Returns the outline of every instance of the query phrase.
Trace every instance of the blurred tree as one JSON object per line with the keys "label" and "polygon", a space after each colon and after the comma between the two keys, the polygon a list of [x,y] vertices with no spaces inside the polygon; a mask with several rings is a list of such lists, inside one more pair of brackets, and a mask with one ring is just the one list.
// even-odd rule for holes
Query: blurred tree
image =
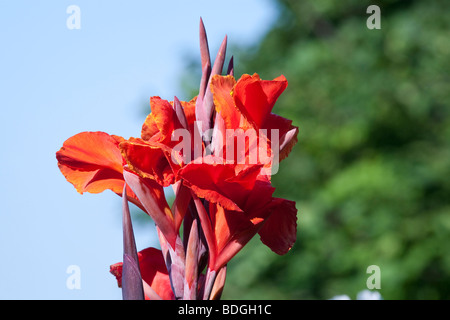
{"label": "blurred tree", "polygon": [[[223,299],[327,299],[339,294],[346,294],[354,299],[359,291],[366,289],[367,266],[378,265],[381,271],[381,294],[384,299],[450,299],[450,117],[450,32],[450,2],[444,0],[432,2],[405,0],[367,1],[356,0],[346,1],[278,0],[279,15],[276,24],[257,47],[233,49],[237,74],[258,72],[263,79],[271,79],[284,73],[290,84],[276,105],[274,112],[290,119],[300,128],[299,141],[288,159],[284,160],[273,179],[276,195],[297,201],[299,213],[297,243],[286,256],[277,256],[255,239],[230,263]],[[381,29],[368,30],[366,8],[373,3],[381,8]]]}

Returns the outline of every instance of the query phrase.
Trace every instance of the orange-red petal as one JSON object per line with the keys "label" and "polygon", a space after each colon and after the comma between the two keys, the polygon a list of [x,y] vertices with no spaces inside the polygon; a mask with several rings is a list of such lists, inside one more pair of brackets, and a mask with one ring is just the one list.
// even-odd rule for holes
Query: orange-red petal
{"label": "orange-red petal", "polygon": [[240,127],[241,116],[241,112],[236,109],[235,103],[232,95],[234,86],[235,86],[236,82],[234,77],[230,75],[226,76],[216,75],[211,78],[210,88],[213,94],[216,111],[218,113],[222,116],[225,124],[225,129],[236,129]]}
{"label": "orange-red petal", "polygon": [[122,174],[124,161],[120,152],[118,145],[123,138],[116,136],[112,136],[103,132],[83,132],[73,136],[65,141],[62,147],[56,154],[59,168],[68,181],[73,184],[77,191],[81,193],[86,192],[95,193],[99,193],[109,188],[116,193],[121,194],[123,189],[123,178]]}
{"label": "orange-red petal", "polygon": [[150,98],[151,112],[146,119],[143,125],[141,133],[141,138],[144,140],[149,140],[153,138],[157,133],[161,133],[157,140],[153,139],[153,141],[159,142],[163,142],[170,141],[171,135],[174,130],[182,127],[172,106],[167,100],[164,100],[159,97],[155,96]]}
{"label": "orange-red petal", "polygon": [[173,170],[177,165],[167,158],[167,154],[170,158],[170,150],[165,146],[159,143],[150,143],[140,139],[130,138],[130,139],[119,144],[122,154],[126,161],[130,170],[135,172],[144,178],[153,179],[161,185],[166,187],[173,183],[175,176]]}

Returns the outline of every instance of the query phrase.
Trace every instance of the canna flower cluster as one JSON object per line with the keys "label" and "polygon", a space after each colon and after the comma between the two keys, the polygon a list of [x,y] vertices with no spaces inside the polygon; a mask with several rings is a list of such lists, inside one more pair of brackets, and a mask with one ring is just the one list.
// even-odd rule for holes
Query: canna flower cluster
{"label": "canna flower cluster", "polygon": [[[297,211],[294,201],[273,197],[274,189],[271,183],[271,175],[277,172],[279,162],[286,158],[297,141],[298,128],[292,125],[292,121],[272,113],[272,108],[288,84],[283,75],[271,80],[262,80],[257,74],[241,76],[237,81],[234,76],[233,57],[229,61],[227,72],[223,74],[227,41],[226,36],[212,65],[204,25],[200,19],[200,45],[202,76],[198,95],[189,101],[180,101],[176,96],[171,102],[155,96],[150,99],[151,112],[143,124],[140,138],[125,138],[103,132],[82,132],[66,140],[56,155],[60,171],[79,193],[99,193],[109,189],[123,198],[123,261],[110,266],[110,271],[116,278],[124,299],[220,299],[225,282],[227,264],[257,233],[263,243],[276,253],[282,255],[288,252],[296,241]],[[137,252],[129,210],[129,201],[151,216],[159,236],[160,248],[147,248]],[[167,202],[165,192],[166,187],[172,187],[175,197],[171,207]]]}

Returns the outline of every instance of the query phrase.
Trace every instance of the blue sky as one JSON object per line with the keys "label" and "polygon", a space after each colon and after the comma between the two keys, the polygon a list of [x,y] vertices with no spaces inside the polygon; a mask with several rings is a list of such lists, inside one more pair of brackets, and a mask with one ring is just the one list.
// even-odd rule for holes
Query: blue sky
{"label": "blue sky", "polygon": [[[1,203],[0,214],[0,299],[121,299],[121,292],[109,270],[109,265],[122,260],[121,199],[109,191],[96,195],[79,195],[58,170],[54,154],[70,136],[83,131],[102,131],[126,137],[139,136],[143,119],[142,106],[152,96],[157,95],[170,100],[176,95],[183,99],[179,84],[185,56],[198,54],[198,30],[200,16],[205,22],[212,56],[227,33],[229,46],[257,42],[270,27],[276,16],[275,6],[268,0],[225,1],[223,6],[216,1],[81,1],[45,1],[1,0],[0,5],[0,96],[1,120],[0,132],[2,139],[0,174],[1,179],[0,190]],[[135,229],[138,250],[152,245],[154,226],[150,224]],[[69,30],[65,24],[69,15],[65,12],[69,5],[78,5],[81,13],[81,30]],[[66,287],[67,268],[72,265],[79,266],[81,288],[71,290]]]}

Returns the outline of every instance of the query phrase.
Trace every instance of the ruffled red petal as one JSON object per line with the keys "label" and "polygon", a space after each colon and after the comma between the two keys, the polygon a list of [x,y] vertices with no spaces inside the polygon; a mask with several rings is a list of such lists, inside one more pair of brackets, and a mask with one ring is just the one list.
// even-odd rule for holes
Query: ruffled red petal
{"label": "ruffled red petal", "polygon": [[126,161],[130,170],[134,171],[142,177],[152,179],[159,183],[161,185],[166,187],[174,182],[175,176],[173,170],[176,163],[169,162],[167,158],[167,154],[170,154],[170,150],[162,144],[149,143],[141,139],[130,138],[130,139],[121,143],[120,147],[122,154]]}
{"label": "ruffled red petal", "polygon": [[[143,125],[141,133],[141,138],[144,140],[149,140],[153,138],[153,141],[164,143],[165,142],[170,141],[171,135],[174,130],[182,127],[171,104],[166,100],[164,100],[159,97],[155,96],[150,99],[151,112],[146,119]],[[158,132],[160,135],[157,140],[154,137]]]}
{"label": "ruffled red petal", "polygon": [[68,181],[73,184],[77,191],[81,193],[86,192],[95,193],[99,193],[107,189],[110,189],[117,194],[121,194],[123,190],[123,176],[122,176],[124,160],[120,152],[118,145],[123,138],[116,136],[112,136],[103,132],[83,132],[73,136],[65,141],[62,147],[56,154],[59,168]]}
{"label": "ruffled red petal", "polygon": [[248,195],[251,191],[261,168],[260,164],[249,166],[237,173],[235,164],[210,164],[214,160],[209,156],[204,158],[206,163],[191,163],[182,168],[178,173],[184,184],[192,189],[199,198],[204,198],[213,203],[218,203],[227,210],[242,211]]}
{"label": "ruffled red petal", "polygon": [[280,255],[286,254],[291,249],[295,242],[297,237],[297,210],[295,207],[295,202],[289,200],[278,198],[274,198],[269,206],[270,214],[261,229],[259,230],[259,234],[263,243],[268,246],[271,250]]}

